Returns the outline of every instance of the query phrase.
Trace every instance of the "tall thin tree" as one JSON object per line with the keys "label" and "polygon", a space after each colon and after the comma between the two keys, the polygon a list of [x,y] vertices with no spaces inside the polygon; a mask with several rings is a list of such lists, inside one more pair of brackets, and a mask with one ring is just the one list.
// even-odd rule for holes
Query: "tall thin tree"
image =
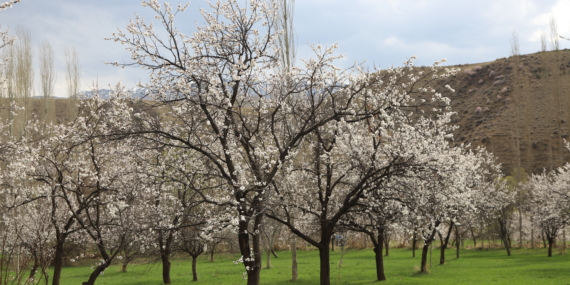
{"label": "tall thin tree", "polygon": [[[278,45],[280,48],[279,57],[281,73],[290,73],[294,65],[296,54],[296,50],[293,25],[294,8],[295,0],[281,0],[279,3],[279,14],[276,20],[277,28],[281,33],[277,40]],[[298,279],[298,274],[296,244],[296,235],[291,235],[290,245],[292,253],[292,280],[295,281]]]}
{"label": "tall thin tree", "polygon": [[[29,32],[25,28],[20,27],[16,29],[17,41],[6,49],[4,56],[6,60],[4,67],[4,72],[6,83],[5,91],[3,97],[6,97],[9,102],[7,116],[7,120],[13,120],[10,126],[10,136],[19,136],[27,120],[27,105],[31,96],[33,88],[33,54],[31,46],[31,38]],[[19,108],[13,109],[14,106]]]}
{"label": "tall thin tree", "polygon": [[70,116],[75,117],[77,114],[77,97],[79,93],[80,81],[80,70],[78,58],[77,53],[75,48],[65,48],[66,66],[66,77],[68,92],[70,106],[69,107]]}
{"label": "tall thin tree", "polygon": [[54,69],[54,55],[53,50],[49,42],[43,41],[39,49],[40,73],[40,78],[41,90],[43,98],[44,108],[44,120],[46,123],[54,120],[55,111],[55,107],[54,103],[52,99],[53,95],[56,76]]}
{"label": "tall thin tree", "polygon": [[277,28],[282,31],[277,41],[280,48],[279,57],[282,71],[291,71],[295,64],[296,50],[294,36],[293,22],[294,10],[294,0],[281,0],[279,3],[279,15],[276,20]]}
{"label": "tall thin tree", "polygon": [[550,44],[551,50],[559,50],[559,37],[558,32],[557,23],[556,19],[554,15],[551,15],[550,20],[550,32],[551,30],[550,37]]}
{"label": "tall thin tree", "polygon": [[546,34],[543,30],[541,33],[541,52],[545,52],[547,50],[546,35]]}

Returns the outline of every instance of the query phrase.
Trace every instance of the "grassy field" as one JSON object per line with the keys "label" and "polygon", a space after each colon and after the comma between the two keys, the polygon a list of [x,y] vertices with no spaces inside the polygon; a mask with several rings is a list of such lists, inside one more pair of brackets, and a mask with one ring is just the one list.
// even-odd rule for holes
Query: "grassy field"
{"label": "grassy field", "polygon": [[[385,267],[387,280],[381,284],[549,284],[570,284],[570,255],[562,255],[557,252],[553,257],[547,258],[545,249],[515,249],[512,256],[508,257],[505,251],[500,249],[484,250],[462,250],[460,259],[455,259],[455,249],[447,250],[447,264],[438,266],[439,251],[434,248],[432,258],[433,266],[428,274],[418,273],[420,259],[418,250],[416,258],[412,258],[410,249],[390,249],[390,256],[385,258]],[[340,255],[338,251],[331,253],[331,284],[368,284],[375,283],[375,268],[373,252],[368,250],[348,250],[344,256],[342,264],[339,268]],[[290,282],[290,251],[278,252],[280,258],[272,258],[272,269],[262,269],[261,284],[318,284],[319,269],[318,251],[298,251],[299,278],[297,282]],[[241,276],[244,271],[242,264],[234,265],[233,260],[239,259],[238,255],[217,255],[215,263],[210,262],[204,257],[198,261],[199,283],[206,284],[246,284]],[[119,265],[111,266],[96,282],[101,285],[113,284],[144,285],[162,284],[160,264],[149,265],[145,264],[130,265],[128,273],[121,273]],[[180,257],[172,262],[171,276],[173,284],[191,284],[191,260]],[[64,267],[62,279],[62,284],[80,284],[88,279],[91,270],[88,266]]]}

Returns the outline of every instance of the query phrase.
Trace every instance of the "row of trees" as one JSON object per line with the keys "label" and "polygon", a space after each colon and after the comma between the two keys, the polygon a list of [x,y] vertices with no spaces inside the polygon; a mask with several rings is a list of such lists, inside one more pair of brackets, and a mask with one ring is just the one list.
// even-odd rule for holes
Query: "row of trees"
{"label": "row of trees", "polygon": [[59,284],[65,256],[64,247],[67,243],[91,244],[101,258],[85,284],[92,284],[118,256],[127,258],[137,252],[152,252],[161,257],[164,284],[170,284],[170,257],[175,250],[186,251],[195,259],[209,242],[213,243],[226,232],[237,232],[237,241],[248,284],[260,284],[262,236],[270,232],[269,219],[318,249],[321,263],[321,284],[330,284],[329,246],[334,233],[349,230],[367,233],[374,243],[379,280],[385,279],[382,263],[383,239],[387,228],[403,229],[423,241],[421,271],[427,271],[427,250],[437,234],[447,224],[446,245],[454,225],[474,223],[483,215],[499,220],[515,194],[499,178],[501,174],[491,153],[453,142],[449,100],[439,92],[455,92],[450,86],[436,87],[437,79],[453,76],[458,70],[439,67],[440,61],[427,68],[414,68],[412,58],[401,67],[371,72],[359,64],[347,69],[336,68],[336,47],[313,46],[314,58],[304,61],[302,67],[293,66],[283,21],[278,22],[279,4],[250,0],[243,9],[235,0],[211,4],[212,13],[202,12],[206,23],[191,37],[178,32],[173,19],[188,6],[173,7],[153,0],[142,3],[155,11],[165,32],[156,34],[152,25],[139,17],[132,21],[125,32],[119,31],[110,39],[125,44],[132,53],[133,62],[124,65],[149,69],[148,101],[132,100],[123,87],[117,85],[110,99],[92,98],[80,100],[77,115],[72,122],[56,124],[34,119],[27,122],[21,136],[4,136],[0,145],[2,164],[2,208],[3,256],[22,256],[14,251],[23,250],[35,259],[29,279],[33,278],[38,267],[47,284],[46,264],[54,263],[53,284]]}
{"label": "row of trees", "polygon": [[[64,262],[64,247],[66,243],[93,244],[102,258],[86,284],[92,284],[122,251],[156,251],[162,259],[164,283],[170,283],[170,254],[177,248],[189,248],[200,254],[206,241],[226,230],[239,230],[240,223],[251,217],[239,212],[243,206],[252,207],[255,195],[243,196],[235,201],[235,189],[230,189],[212,162],[205,159],[192,150],[165,139],[161,130],[149,129],[164,124],[180,132],[189,125],[170,115],[173,107],[142,102],[134,103],[128,97],[116,97],[110,100],[95,98],[83,100],[77,119],[70,124],[45,126],[45,122],[38,120],[29,122],[21,139],[4,141],[3,205],[6,210],[2,221],[8,250],[23,248],[34,258],[31,279],[38,265],[43,273],[50,262],[54,263],[53,283],[58,283]],[[380,122],[372,132],[372,119],[350,122],[341,119],[306,135],[295,156],[277,170],[276,178],[258,194],[263,205],[261,213],[246,213],[259,220],[267,216],[284,225],[301,238],[320,249],[324,283],[330,271],[328,254],[331,237],[336,231],[350,229],[366,231],[375,238],[381,234],[384,228],[398,224],[418,230],[429,246],[438,225],[444,221],[458,219],[461,212],[476,212],[474,201],[468,197],[481,191],[495,189],[494,183],[485,177],[493,167],[489,156],[483,152],[470,152],[461,147],[450,147],[446,130],[449,119],[448,114],[436,120],[421,117],[413,125],[389,126],[391,132],[381,136],[376,134],[382,127]],[[261,236],[265,222],[246,224],[244,233],[259,250],[239,260],[261,268]],[[399,219],[385,220],[384,216],[396,211]],[[218,140],[201,133],[200,140]],[[381,258],[383,249],[376,247],[377,257]],[[426,270],[426,249],[421,267]],[[246,191],[245,183],[240,183],[238,190]],[[119,89],[116,96],[126,94]],[[379,273],[383,271],[380,258]]]}
{"label": "row of trees", "polygon": [[[36,80],[34,66],[35,57],[30,34],[26,29],[19,27],[16,31],[16,37],[8,38],[12,41],[2,50],[3,63],[0,67],[2,71],[4,84],[0,93],[5,111],[0,114],[3,120],[13,120],[12,126],[9,130],[13,136],[20,136],[27,120],[33,116],[40,117],[47,122],[56,122],[56,104],[54,98],[54,88],[56,81],[56,75],[54,65],[54,52],[49,42],[43,41],[38,49],[39,73],[39,92],[33,89]],[[79,94],[80,74],[80,69],[76,51],[72,48],[66,48],[65,52],[66,64],[66,80],[68,92],[67,94],[71,101],[65,113],[59,112],[59,121],[63,121],[60,116],[73,117],[78,112],[74,106],[78,103],[74,102]],[[44,100],[33,102],[34,97],[40,97]]]}
{"label": "row of trees", "polygon": [[[211,163],[221,180],[220,191],[233,199],[229,201],[239,215],[238,236],[242,258],[250,284],[258,284],[261,265],[261,252],[259,232],[265,216],[278,221],[298,236],[319,249],[321,260],[321,284],[329,284],[329,243],[340,221],[350,213],[358,217],[377,205],[378,212],[388,201],[398,201],[396,207],[405,208],[429,247],[439,223],[476,211],[476,193],[494,190],[498,173],[491,157],[481,150],[472,152],[450,143],[452,127],[448,127],[451,112],[442,107],[450,102],[428,85],[432,79],[454,75],[454,69],[441,70],[435,65],[425,70],[414,70],[410,60],[401,68],[390,69],[382,73],[368,73],[358,65],[343,71],[332,64],[339,56],[334,54],[335,47],[314,46],[315,59],[305,61],[303,67],[277,68],[283,45],[275,45],[283,32],[276,28],[274,8],[263,1],[253,1],[248,9],[241,9],[232,1],[212,5],[213,14],[204,14],[207,24],[190,37],[178,33],[173,21],[176,13],[168,4],[163,8],[154,0],[145,4],[154,9],[168,34],[168,39],[162,39],[152,31],[151,26],[138,17],[128,28],[128,34],[119,31],[112,39],[128,46],[133,52],[134,65],[150,69],[153,82],[146,86],[155,100],[172,105],[171,120],[158,122],[142,114],[119,135],[135,136],[151,142],[195,152]],[[429,103],[436,109],[422,113]],[[417,101],[410,96],[417,93]],[[496,201],[485,206],[497,205]]]}
{"label": "row of trees", "polygon": [[568,190],[568,186],[570,181],[570,165],[567,164],[562,167],[539,175],[532,175],[528,182],[522,186],[521,192],[525,195],[520,206],[532,219],[532,223],[539,228],[544,238],[548,245],[548,257],[552,256],[552,249],[555,243],[556,237],[563,231],[563,242],[565,247],[566,242],[565,229],[570,221],[570,199]]}

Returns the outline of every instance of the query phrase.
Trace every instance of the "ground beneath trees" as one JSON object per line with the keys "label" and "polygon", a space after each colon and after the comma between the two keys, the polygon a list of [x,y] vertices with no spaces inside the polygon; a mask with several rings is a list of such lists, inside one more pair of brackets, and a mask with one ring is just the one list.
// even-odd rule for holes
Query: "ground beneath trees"
{"label": "ground beneath trees", "polygon": [[[433,266],[429,274],[418,273],[420,259],[418,250],[415,258],[411,258],[411,249],[390,249],[390,257],[385,257],[385,262],[387,281],[381,284],[552,284],[567,284],[570,279],[570,255],[563,255],[558,251],[550,258],[546,257],[546,249],[515,249],[512,256],[508,257],[503,249],[480,250],[474,249],[462,250],[460,259],[455,259],[455,249],[448,249],[447,262],[444,266],[437,265],[439,260],[439,252],[434,248],[432,258]],[[343,257],[341,267],[338,266],[341,258],[338,250],[331,253],[331,284],[379,284],[374,281],[375,273],[374,256],[371,249],[364,250],[349,250]],[[319,276],[318,251],[298,251],[299,279],[296,283],[290,281],[290,251],[278,252],[279,257],[271,260],[273,268],[262,270],[262,284],[318,284]],[[234,265],[233,261],[238,259],[239,255],[217,255],[215,263],[209,262],[205,255],[198,261],[199,282],[194,284],[246,284],[241,277],[244,270],[243,265]],[[121,273],[119,264],[114,264],[96,282],[100,285],[122,284],[135,285],[161,284],[161,269],[160,264],[149,265],[145,264],[130,265],[128,273]],[[180,255],[172,264],[172,284],[191,284],[191,260]],[[79,284],[87,279],[91,271],[88,266],[64,267],[62,279],[62,284]]]}

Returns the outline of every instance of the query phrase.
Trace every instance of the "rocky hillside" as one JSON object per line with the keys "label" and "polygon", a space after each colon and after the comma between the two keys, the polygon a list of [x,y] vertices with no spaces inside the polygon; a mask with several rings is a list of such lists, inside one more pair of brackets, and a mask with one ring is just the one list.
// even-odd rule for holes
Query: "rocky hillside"
{"label": "rocky hillside", "polygon": [[457,66],[463,70],[456,76],[444,81],[457,91],[451,95],[453,109],[458,113],[453,122],[460,127],[456,132],[456,141],[470,143],[474,146],[482,145],[497,155],[505,173],[510,174],[514,168],[522,168],[527,172],[537,173],[560,166],[570,160],[570,152],[565,146],[564,139],[568,139],[570,130],[570,61],[570,50],[559,50],[499,59],[492,62]]}
{"label": "rocky hillside", "polygon": [[[455,141],[461,143],[469,143],[473,146],[484,146],[497,155],[505,173],[510,175],[514,168],[521,168],[528,172],[539,173],[562,165],[570,160],[570,152],[564,145],[570,133],[570,91],[570,57],[570,50],[559,50],[499,59],[492,62],[476,64],[460,65],[461,72],[453,77],[447,78],[439,85],[439,91],[452,99],[452,109],[457,112],[453,122],[460,127],[455,134]],[[52,120],[59,122],[71,119],[69,100],[61,99],[52,99],[50,104],[54,105],[55,113]],[[43,99],[36,99],[31,102],[33,113],[40,114],[44,112]],[[448,84],[457,91],[450,94],[443,86]]]}

